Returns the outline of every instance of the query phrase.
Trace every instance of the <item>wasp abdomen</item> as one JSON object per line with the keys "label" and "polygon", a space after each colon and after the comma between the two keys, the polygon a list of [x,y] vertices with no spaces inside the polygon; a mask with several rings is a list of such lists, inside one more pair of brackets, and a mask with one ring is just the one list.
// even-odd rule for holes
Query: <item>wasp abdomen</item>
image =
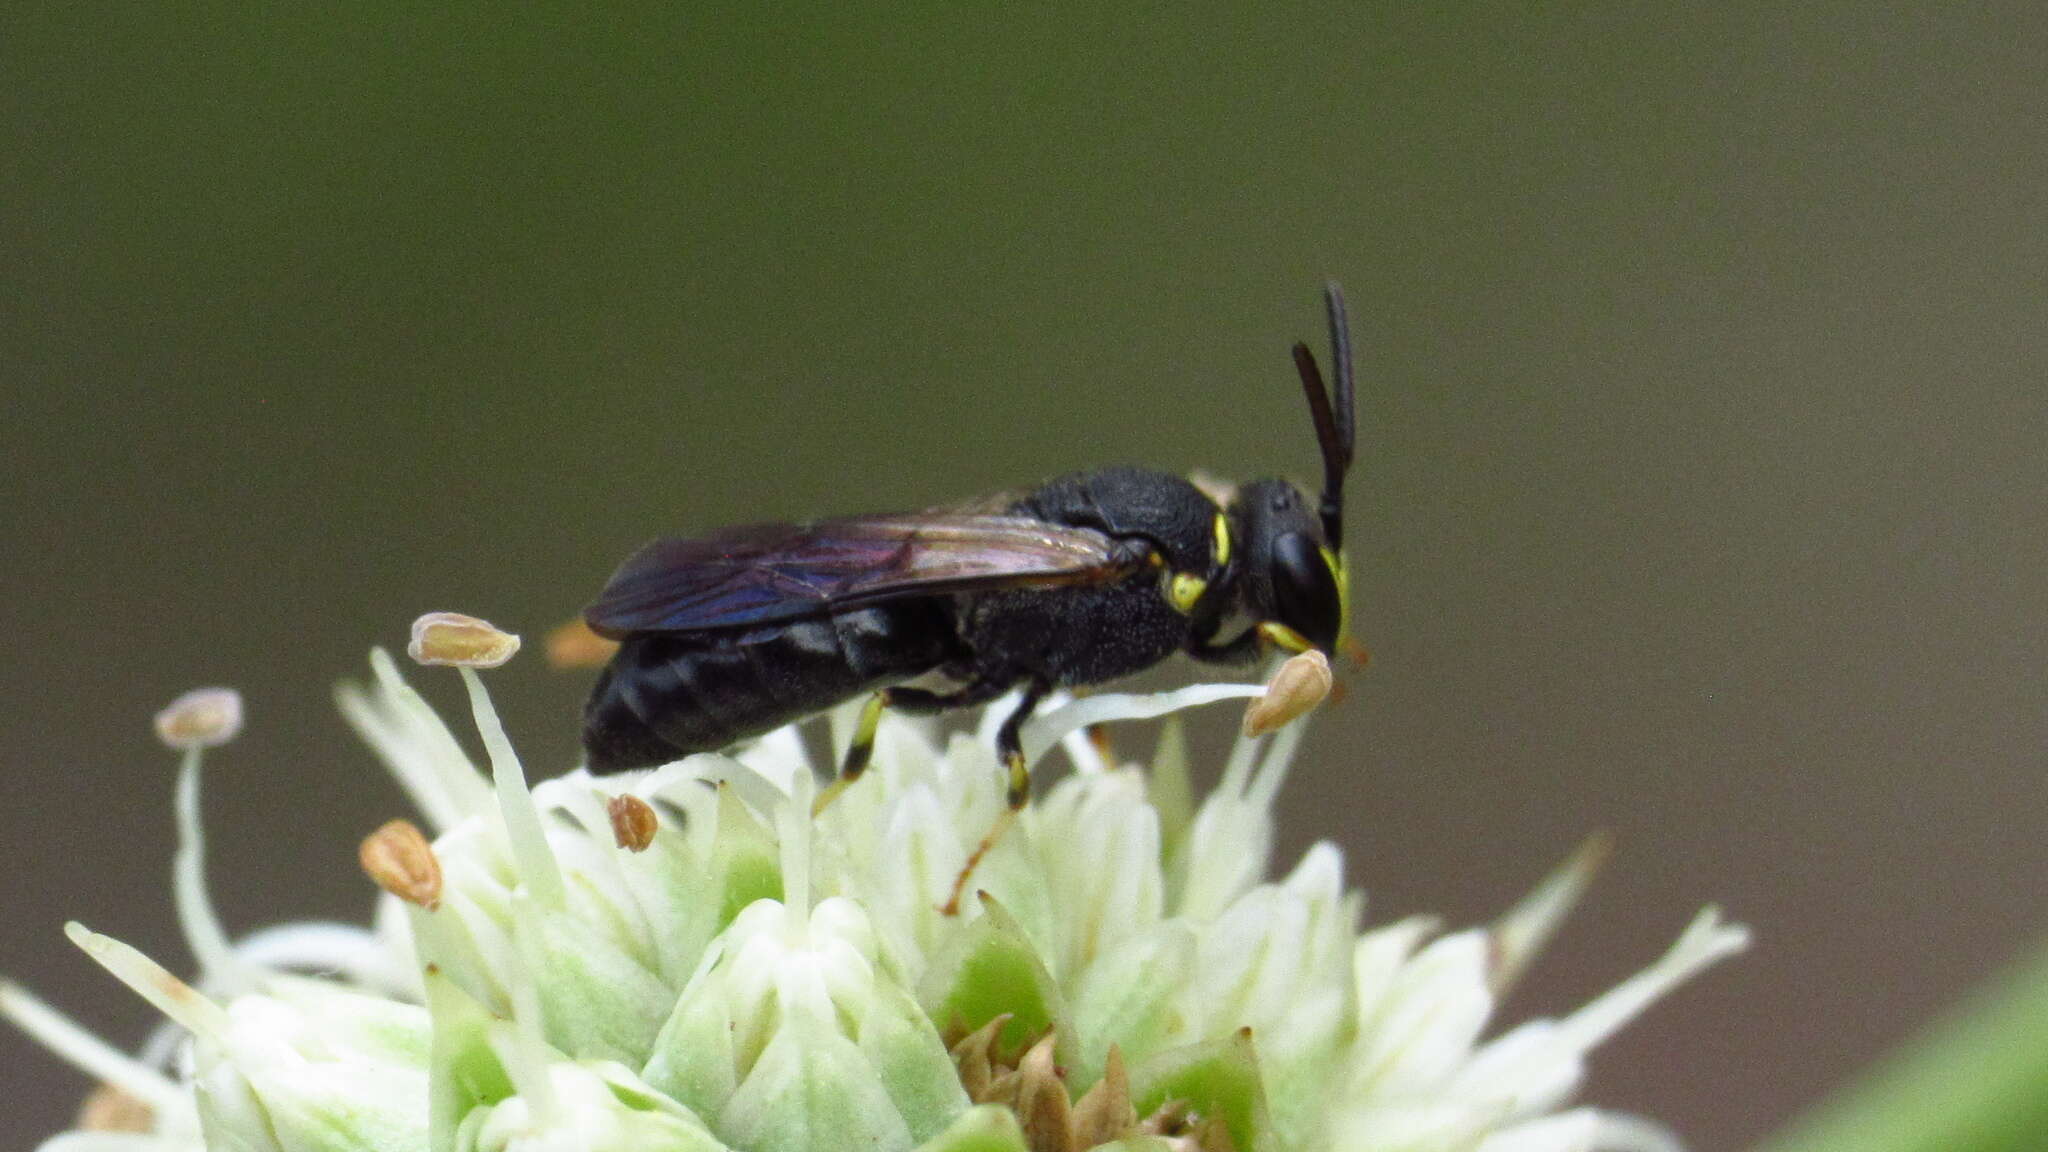
{"label": "wasp abdomen", "polygon": [[678,634],[648,633],[628,637],[595,688],[583,715],[584,741],[593,772],[652,766],[696,752],[714,751],[810,715],[844,699],[928,672],[958,656],[958,640],[945,600],[920,598],[774,624]]}

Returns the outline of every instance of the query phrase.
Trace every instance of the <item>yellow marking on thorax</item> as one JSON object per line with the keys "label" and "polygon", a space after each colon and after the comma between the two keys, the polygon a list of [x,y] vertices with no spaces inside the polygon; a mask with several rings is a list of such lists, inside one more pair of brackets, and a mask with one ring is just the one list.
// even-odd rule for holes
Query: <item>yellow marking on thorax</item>
{"label": "yellow marking on thorax", "polygon": [[[1172,572],[1164,576],[1162,591],[1169,604],[1181,614],[1191,614],[1209,585],[1208,577],[1194,572]],[[1229,561],[1232,543],[1227,517],[1219,510],[1212,520],[1212,572],[1220,572]],[[1154,552],[1155,567],[1164,559]]]}

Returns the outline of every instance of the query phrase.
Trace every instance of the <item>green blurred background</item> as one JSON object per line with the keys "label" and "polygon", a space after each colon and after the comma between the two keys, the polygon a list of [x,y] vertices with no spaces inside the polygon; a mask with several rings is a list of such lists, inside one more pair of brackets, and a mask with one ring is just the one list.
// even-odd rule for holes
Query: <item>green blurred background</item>
{"label": "green blurred background", "polygon": [[[1313,476],[1315,457],[1285,347],[1321,335],[1320,278],[1349,288],[1365,396],[1350,523],[1359,623],[1376,660],[1321,722],[1282,813],[1289,851],[1335,838],[1380,919],[1431,909],[1464,924],[1500,910],[1592,829],[1614,830],[1620,855],[1509,1013],[1563,1011],[1648,961],[1707,900],[1757,926],[1758,948],[1657,1010],[1595,1059],[1590,1099],[1662,1117],[1707,1150],[1742,1146],[1809,1103],[2048,929],[2045,505],[2044,9],[2020,3],[1943,10],[1857,4],[1056,5],[803,11],[763,5],[16,4],[0,20],[0,516],[3,842],[0,967],[125,1042],[150,1016],[62,941],[71,916],[184,965],[167,895],[171,767],[147,721],[178,690],[218,681],[247,693],[248,734],[214,761],[208,803],[213,889],[237,931],[289,914],[359,919],[370,903],[353,845],[402,801],[330,709],[329,687],[428,608],[460,608],[536,636],[577,608],[642,537],[750,519],[920,506],[1110,461]],[[491,683],[534,770],[569,764],[583,679],[523,658]],[[0,1030],[0,1146],[21,1148],[66,1122],[83,1080]],[[1231,719],[1211,716],[1197,736],[1216,749]]]}

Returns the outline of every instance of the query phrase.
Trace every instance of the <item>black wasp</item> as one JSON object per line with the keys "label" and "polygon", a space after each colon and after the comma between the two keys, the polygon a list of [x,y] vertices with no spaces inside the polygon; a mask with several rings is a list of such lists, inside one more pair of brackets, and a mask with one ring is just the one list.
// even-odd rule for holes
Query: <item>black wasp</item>
{"label": "black wasp", "polygon": [[[1067,475],[981,509],[864,516],[734,528],[703,538],[657,540],[627,558],[584,616],[594,632],[623,642],[585,706],[582,737],[594,772],[643,767],[731,745],[872,690],[836,782],[819,807],[865,770],[882,710],[928,713],[983,703],[1021,686],[1021,698],[998,731],[998,751],[1007,767],[1010,812],[1022,807],[1031,791],[1019,730],[1046,693],[1057,686],[1091,685],[1142,671],[1179,650],[1204,661],[1239,665],[1255,658],[1263,644],[1333,654],[1347,634],[1348,600],[1341,540],[1343,483],[1354,453],[1353,377],[1344,299],[1334,282],[1325,291],[1336,389],[1331,395],[1307,346],[1292,349],[1321,451],[1324,483],[1317,508],[1290,482],[1263,478],[1238,487],[1220,503],[1186,478],[1131,466]],[[951,683],[946,691],[903,685],[932,672]],[[1239,616],[1250,621],[1235,637],[1218,640],[1223,625]]]}

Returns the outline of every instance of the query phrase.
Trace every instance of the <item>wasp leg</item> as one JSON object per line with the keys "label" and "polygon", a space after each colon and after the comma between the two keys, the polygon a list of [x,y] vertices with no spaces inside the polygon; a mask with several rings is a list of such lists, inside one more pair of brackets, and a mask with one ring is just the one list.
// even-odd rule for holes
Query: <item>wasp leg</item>
{"label": "wasp leg", "polygon": [[985,702],[1002,694],[1009,685],[999,682],[983,680],[971,683],[954,692],[940,693],[915,688],[893,687],[877,691],[864,706],[836,779],[819,794],[813,804],[813,817],[821,814],[864,773],[871,761],[880,719],[884,710],[892,707],[910,714],[929,714]]}
{"label": "wasp leg", "polygon": [[996,739],[997,749],[1007,771],[1006,805],[1009,811],[1014,812],[1025,806],[1030,797],[1030,776],[1021,745],[1021,729],[1049,689],[1050,685],[1042,681],[1033,681],[1027,687],[1017,706],[999,728]]}
{"label": "wasp leg", "polygon": [[974,871],[1016,820],[1018,812],[1028,803],[1031,791],[1030,775],[1021,744],[1021,728],[1049,689],[1045,681],[1031,681],[1017,706],[999,729],[996,740],[998,753],[1007,771],[1005,809],[971,854],[956,877],[948,901],[939,909],[943,915],[958,916],[961,898]]}
{"label": "wasp leg", "polygon": [[1315,646],[1293,628],[1275,621],[1268,621],[1257,625],[1257,631],[1262,637],[1280,649],[1292,654],[1301,654],[1310,650]]}
{"label": "wasp leg", "polygon": [[1261,637],[1257,627],[1246,629],[1233,639],[1219,644],[1202,641],[1192,645],[1187,649],[1189,656],[1202,662],[1242,666],[1253,661],[1257,656]]}
{"label": "wasp leg", "polygon": [[835,780],[817,795],[811,812],[814,818],[820,815],[854,782],[865,772],[871,760],[876,736],[883,711],[891,702],[891,692],[885,689],[872,695],[864,706]]}
{"label": "wasp leg", "polygon": [[1005,682],[993,680],[977,680],[953,692],[939,693],[921,689],[900,687],[885,690],[889,705],[910,714],[925,715],[985,703],[1003,694],[1011,685]]}

